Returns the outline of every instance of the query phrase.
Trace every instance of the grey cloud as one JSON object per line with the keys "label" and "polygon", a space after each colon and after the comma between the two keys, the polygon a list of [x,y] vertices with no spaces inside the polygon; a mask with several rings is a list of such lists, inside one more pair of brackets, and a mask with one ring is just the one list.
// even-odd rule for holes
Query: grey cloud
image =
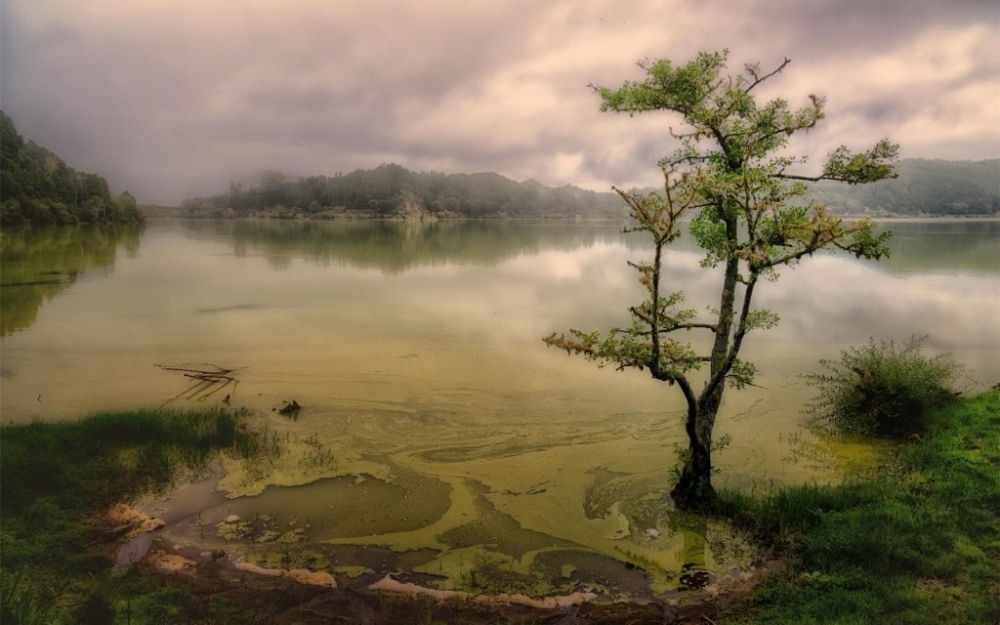
{"label": "grey cloud", "polygon": [[[828,0],[790,4],[753,0],[686,2],[639,1],[625,5],[599,0],[541,3],[515,0],[486,3],[324,2],[197,2],[193,0],[66,3],[49,0],[5,0],[0,6],[0,99],[22,133],[57,152],[75,167],[107,176],[115,190],[130,188],[142,201],[176,202],[188,195],[215,193],[237,178],[249,182],[256,173],[274,168],[291,175],[327,174],[392,161],[416,170],[493,171],[518,179],[535,178],[547,184],[579,183],[606,190],[612,184],[658,184],[656,160],[670,152],[669,116],[629,119],[597,112],[599,102],[587,83],[613,84],[642,77],[633,64],[638,58],[667,56],[683,63],[698,50],[730,47],[733,69],[747,61],[778,62],[787,54],[794,62],[775,93],[829,93],[832,113],[852,119],[851,132],[870,141],[916,118],[934,118],[956,130],[936,143],[921,136],[921,155],[998,156],[997,130],[962,140],[964,119],[947,119],[952,100],[923,83],[898,80],[867,93],[872,60],[906,53],[928,33],[963,33],[978,25],[1000,37],[994,2]],[[981,90],[997,83],[998,55],[995,49],[954,52],[976,58],[951,69],[939,85],[952,90]],[[809,140],[818,145],[845,142],[817,133]]]}
{"label": "grey cloud", "polygon": [[784,53],[793,57],[802,55],[822,57],[837,54],[852,58],[891,48],[911,40],[916,34],[929,28],[959,26],[978,22],[997,26],[998,18],[996,4],[990,1],[955,2],[944,4],[937,0],[822,0],[792,3],[760,2],[756,0],[743,0],[730,7],[732,11],[752,22],[751,31],[766,32],[769,46],[783,43],[787,48]]}

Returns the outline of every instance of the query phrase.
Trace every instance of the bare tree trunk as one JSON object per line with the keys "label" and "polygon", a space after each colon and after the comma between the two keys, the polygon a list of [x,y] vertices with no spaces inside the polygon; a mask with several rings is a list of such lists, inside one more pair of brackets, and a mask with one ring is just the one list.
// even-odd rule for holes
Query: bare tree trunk
{"label": "bare tree trunk", "polygon": [[712,469],[711,454],[711,439],[706,440],[700,431],[699,422],[703,416],[696,406],[690,410],[684,426],[689,438],[688,454],[679,480],[670,493],[671,498],[679,509],[694,510],[707,507],[715,501],[716,494],[711,482]]}
{"label": "bare tree trunk", "polygon": [[714,423],[715,414],[705,415],[701,400],[695,396],[687,379],[680,378],[677,382],[685,396],[688,406],[685,428],[689,441],[688,451],[679,481],[674,487],[670,494],[675,504],[679,509],[692,510],[708,507],[716,500],[716,494],[711,483],[712,468],[711,455],[711,427],[706,431],[704,426],[707,416],[710,423]]}
{"label": "bare tree trunk", "polygon": [[[671,497],[679,509],[701,509],[709,507],[715,502],[717,495],[711,483],[712,469],[711,455],[714,425],[724,391],[726,370],[730,365],[730,341],[734,319],[736,287],[739,273],[739,261],[735,257],[727,261],[715,338],[710,359],[710,379],[700,397],[695,400],[688,387],[684,389],[688,402],[688,415],[684,426],[689,440],[689,451],[678,484],[671,490]],[[737,238],[737,224],[735,219],[727,219],[727,231],[731,241]]]}

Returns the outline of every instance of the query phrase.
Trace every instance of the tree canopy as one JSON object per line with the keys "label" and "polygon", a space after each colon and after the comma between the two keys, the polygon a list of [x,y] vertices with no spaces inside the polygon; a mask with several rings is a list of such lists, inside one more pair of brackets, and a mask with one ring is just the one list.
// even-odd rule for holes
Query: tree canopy
{"label": "tree canopy", "polygon": [[[679,115],[684,126],[670,132],[677,149],[658,163],[664,179],[663,190],[645,193],[615,189],[627,205],[636,230],[646,233],[655,244],[652,261],[632,263],[648,296],[644,302],[629,308],[632,324],[602,333],[576,330],[547,337],[545,343],[602,363],[648,371],[653,378],[680,387],[688,407],[684,425],[690,443],[679,481],[671,493],[678,507],[700,507],[713,500],[711,453],[715,420],[727,381],[738,389],[753,383],[755,365],[739,358],[744,339],[750,332],[775,326],[779,315],[751,304],[757,284],[778,279],[778,268],[791,266],[822,249],[833,249],[876,260],[886,254],[888,233],[875,235],[870,219],[847,224],[818,203],[804,201],[808,182],[827,180],[855,185],[890,178],[898,147],[883,138],[867,151],[855,152],[843,145],[829,154],[819,175],[797,172],[808,158],[782,154],[791,135],[814,128],[824,117],[824,99],[810,95],[808,104],[795,110],[782,98],[758,103],[754,89],[783,72],[790,62],[788,58],[767,73],[757,64],[747,64],[741,74],[725,74],[728,52],[700,53],[694,61],[676,67],[668,59],[640,63],[646,79],[626,82],[619,88],[594,87],[602,100],[602,110],[631,114],[664,111]],[[665,248],[684,233],[681,220],[691,217],[690,231],[705,254],[702,267],[722,267],[718,301],[708,306],[708,314],[682,307],[685,293],[664,288]],[[690,331],[707,332],[709,348],[703,352],[677,334]],[[699,392],[692,376],[708,368]]]}
{"label": "tree canopy", "polygon": [[112,196],[107,181],[95,174],[75,171],[55,154],[31,141],[25,141],[18,133],[11,118],[0,111],[0,217],[0,224],[5,227],[78,224],[83,223],[135,222],[143,220],[134,197],[126,191],[117,197]]}

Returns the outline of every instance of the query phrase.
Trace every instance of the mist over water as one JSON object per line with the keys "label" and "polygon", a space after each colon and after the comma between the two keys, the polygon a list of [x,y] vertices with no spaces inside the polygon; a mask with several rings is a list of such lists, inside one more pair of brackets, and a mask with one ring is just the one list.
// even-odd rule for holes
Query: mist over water
{"label": "mist over water", "polygon": [[[263,467],[224,465],[225,475],[185,488],[173,500],[151,504],[169,520],[168,535],[212,548],[246,548],[248,558],[299,558],[342,575],[423,574],[443,587],[469,587],[476,570],[521,591],[548,592],[592,585],[635,596],[677,587],[683,564],[723,574],[750,556],[723,528],[680,519],[664,505],[675,444],[683,444],[680,395],[638,372],[614,372],[545,347],[540,339],[553,331],[601,329],[628,324],[626,309],[644,296],[627,262],[650,255],[642,236],[621,234],[621,224],[510,221],[301,223],[235,222],[153,222],[140,233],[84,231],[2,235],[2,417],[5,422],[75,418],[88,412],[141,407],[230,405],[250,407],[284,441],[285,456]],[[749,336],[744,353],[759,366],[758,387],[727,394],[716,431],[734,440],[718,457],[718,484],[744,487],[837,479],[839,465],[800,458],[790,442],[803,435],[802,406],[812,395],[799,377],[851,345],[929,333],[927,348],[967,364],[980,389],[1000,381],[1000,222],[939,221],[891,223],[893,256],[878,265],[838,255],[818,255],[757,290],[757,304],[781,315],[779,328]],[[704,268],[688,236],[667,255],[668,290],[684,290],[693,309],[715,304],[719,275]],[[234,513],[244,520],[266,515],[277,538],[292,524],[308,525],[292,554],[234,537],[223,521]],[[164,367],[191,364],[232,368],[233,383],[205,384]],[[303,407],[293,418],[275,411],[293,399]],[[842,452],[863,457],[872,447],[857,443]]]}

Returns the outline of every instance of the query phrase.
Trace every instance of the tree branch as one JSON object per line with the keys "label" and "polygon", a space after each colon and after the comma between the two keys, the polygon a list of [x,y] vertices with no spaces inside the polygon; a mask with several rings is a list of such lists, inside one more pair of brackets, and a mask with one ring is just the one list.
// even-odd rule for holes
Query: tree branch
{"label": "tree branch", "polygon": [[[659,329],[659,334],[666,334],[681,330],[702,329],[707,329],[714,333],[718,330],[717,325],[705,323],[679,323],[664,327]],[[648,337],[653,333],[649,331],[639,331],[634,333],[634,335]],[[621,328],[615,328],[619,332],[627,332]]]}
{"label": "tree branch", "polygon": [[[743,92],[748,93],[754,88],[761,83],[781,72],[791,61],[791,60],[785,57],[782,63],[775,70],[764,76],[759,77],[755,71],[749,72],[754,79],[754,82],[747,87]],[[750,70],[749,66],[747,69]]]}

